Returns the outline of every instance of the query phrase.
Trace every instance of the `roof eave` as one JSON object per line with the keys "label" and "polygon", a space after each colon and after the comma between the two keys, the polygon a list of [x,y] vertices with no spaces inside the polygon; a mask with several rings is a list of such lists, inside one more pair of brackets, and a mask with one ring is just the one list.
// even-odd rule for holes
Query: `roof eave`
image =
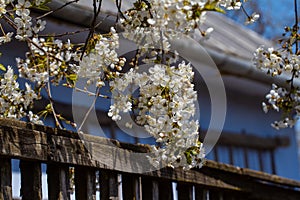
{"label": "roof eave", "polygon": [[[249,79],[265,84],[269,84],[274,83],[280,86],[284,87],[288,87],[286,80],[289,78],[285,75],[274,77],[268,76],[266,73],[259,70],[255,67],[252,60],[244,59],[234,55],[229,55],[225,53],[218,50],[215,50],[209,47],[204,47],[217,65],[221,73]],[[93,18],[93,13],[91,10],[84,6],[76,4],[71,4],[63,9],[53,13],[52,16],[59,19],[78,25],[86,27],[90,25]],[[106,11],[99,15],[98,22],[102,23],[98,26],[98,30],[105,31],[109,31],[111,27],[115,25],[116,19],[116,14],[113,12]],[[48,5],[53,9],[59,8],[65,4],[65,2],[60,0],[54,0]]]}

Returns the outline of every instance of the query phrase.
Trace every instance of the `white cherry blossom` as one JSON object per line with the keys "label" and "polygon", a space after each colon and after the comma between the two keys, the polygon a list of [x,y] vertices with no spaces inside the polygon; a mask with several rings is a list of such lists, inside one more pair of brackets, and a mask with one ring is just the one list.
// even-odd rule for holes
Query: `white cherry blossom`
{"label": "white cherry blossom", "polygon": [[[165,148],[152,147],[154,152],[158,157],[153,158],[149,158],[152,163],[162,162],[174,167],[177,166],[182,166],[186,168],[201,166],[204,158],[202,152],[202,146],[199,146],[198,135],[198,122],[192,119],[195,113],[195,102],[197,99],[197,93],[193,90],[194,85],[191,83],[194,74],[190,65],[183,62],[176,66],[168,66],[160,64],[156,64],[148,70],[148,74],[144,73],[139,73],[132,69],[122,77],[116,78],[110,85],[113,91],[113,97],[114,103],[110,108],[109,115],[114,120],[121,120],[120,112],[124,112],[137,111],[138,115],[135,122],[140,125],[144,126],[146,131],[155,138],[157,143],[162,143]],[[134,99],[127,89],[136,85],[139,89],[139,93],[138,97]],[[193,147],[193,150],[188,150],[188,147]],[[134,107],[131,102],[136,102]],[[178,146],[178,141],[183,144]],[[189,151],[195,151],[193,154]]]}

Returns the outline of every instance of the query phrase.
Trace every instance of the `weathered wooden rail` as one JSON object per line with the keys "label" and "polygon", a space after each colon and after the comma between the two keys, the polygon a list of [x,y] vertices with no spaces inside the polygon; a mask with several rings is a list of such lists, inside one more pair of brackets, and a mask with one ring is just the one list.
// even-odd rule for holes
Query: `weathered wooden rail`
{"label": "weathered wooden rail", "polygon": [[[203,168],[186,171],[179,169],[164,168],[154,171],[145,172],[146,160],[134,158],[136,152],[144,153],[148,152],[148,147],[144,145],[135,145],[120,143],[116,141],[93,136],[55,129],[12,120],[0,119],[0,200],[12,200],[12,180],[11,159],[19,159],[21,176],[21,199],[26,200],[37,200],[41,199],[60,200],[70,199],[70,181],[74,181],[76,199],[83,200],[96,199],[96,190],[100,190],[100,199],[149,200],[160,199],[164,200],[173,199],[176,195],[179,200],[197,199],[202,200],[244,200],[248,199],[267,200],[287,200],[300,200],[300,182],[252,170],[239,168],[211,161],[207,161]],[[42,197],[41,176],[41,163],[47,164],[48,197]],[[176,193],[173,192],[172,183],[177,183]],[[74,171],[74,179],[70,179],[70,169]]]}

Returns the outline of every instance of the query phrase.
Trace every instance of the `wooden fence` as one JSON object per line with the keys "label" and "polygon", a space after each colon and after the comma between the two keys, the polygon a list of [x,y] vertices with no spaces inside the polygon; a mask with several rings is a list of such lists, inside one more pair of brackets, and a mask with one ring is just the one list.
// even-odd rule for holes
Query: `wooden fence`
{"label": "wooden fence", "polygon": [[[55,200],[59,199],[64,200],[70,199],[70,186],[74,180],[76,200],[89,200],[96,199],[96,194],[100,194],[98,199],[151,200],[161,199],[166,200],[177,198],[183,200],[197,199],[202,200],[245,200],[249,199],[266,200],[281,200],[300,199],[300,182],[248,169],[244,169],[211,161],[207,161],[203,168],[185,171],[180,169],[163,168],[155,171],[142,172],[145,163],[133,162],[131,158],[133,152],[148,152],[148,146],[127,144],[103,138],[45,127],[17,121],[0,119],[0,200],[12,200],[12,178],[11,159],[19,159],[21,176],[21,199],[26,200],[35,200],[44,199]],[[42,197],[41,163],[47,164],[48,197]],[[73,174],[70,170],[74,170],[74,179],[69,177]],[[174,183],[176,183],[176,192],[173,192]]]}

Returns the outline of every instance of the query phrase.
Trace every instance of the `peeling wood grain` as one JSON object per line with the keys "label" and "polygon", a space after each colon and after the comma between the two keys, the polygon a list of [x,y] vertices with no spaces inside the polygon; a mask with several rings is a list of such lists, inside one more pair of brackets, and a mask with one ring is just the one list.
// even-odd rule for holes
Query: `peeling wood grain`
{"label": "peeling wood grain", "polygon": [[46,133],[38,129],[39,131],[29,129],[26,123],[18,122],[13,122],[9,127],[2,125],[0,119],[0,136],[1,140],[6,142],[0,142],[0,155],[12,156],[18,158],[23,158],[44,162],[54,162],[66,164],[85,166],[128,172],[133,172],[137,174],[145,174],[145,175],[164,179],[184,181],[191,183],[210,185],[216,187],[237,190],[238,188],[229,185],[221,181],[204,175],[203,173],[194,171],[183,171],[179,169],[173,170],[169,168],[162,169],[158,171],[144,172],[145,167],[152,166],[148,163],[148,159],[141,153],[136,153],[136,151],[145,152],[147,151],[147,146],[126,145],[115,141],[84,134],[77,134],[78,139],[74,136],[70,138],[62,135],[66,134],[63,130],[60,135],[57,130]]}
{"label": "peeling wood grain", "polygon": [[118,179],[118,174],[107,170],[101,170],[99,180],[100,178],[100,199],[109,200],[115,200],[119,199],[118,194],[119,196],[119,192],[118,190],[119,186]]}
{"label": "peeling wood grain", "polygon": [[20,193],[21,193],[22,200],[33,200],[31,199],[38,200],[42,200],[42,185],[41,175],[42,177],[41,170],[41,164],[38,162],[34,162],[21,160],[20,162],[21,182],[21,189]]}
{"label": "peeling wood grain", "polygon": [[96,200],[96,173],[95,169],[91,168],[81,167],[83,166],[79,166],[75,167],[75,192],[76,200]]}
{"label": "peeling wood grain", "polygon": [[47,173],[48,193],[48,199],[51,200],[68,200],[70,199],[69,186],[69,167],[65,165],[60,165],[56,163],[57,164],[48,164],[47,167]]}
{"label": "peeling wood grain", "polygon": [[300,188],[300,182],[282,177],[275,175],[269,174],[267,173],[246,168],[242,168],[234,166],[227,164],[219,163],[212,161],[207,161],[204,167],[205,168],[211,169],[220,170],[220,172],[227,173],[238,174],[242,175],[246,177],[253,178],[265,181],[267,181],[275,183],[282,184],[287,186],[296,187]]}
{"label": "peeling wood grain", "polygon": [[11,164],[11,160],[6,158],[0,158],[1,159],[0,164],[0,200],[12,200],[12,177]]}
{"label": "peeling wood grain", "polygon": [[[220,190],[237,194],[247,194],[251,192],[262,195],[261,187],[268,191],[275,188],[283,194],[291,194],[291,199],[298,199],[299,195],[300,182],[295,181],[253,170],[240,168],[229,165],[208,161],[202,169],[195,169],[187,171],[180,169],[163,168],[156,171],[146,170],[149,165],[147,158],[145,156],[149,149],[148,145],[134,145],[121,143],[115,140],[106,139],[84,134],[78,134],[73,132],[60,130],[52,128],[12,120],[0,119],[0,155],[4,158],[19,158],[23,160],[38,162],[42,162],[50,164],[69,165],[84,169],[101,170],[106,170],[110,172],[126,174],[130,172],[132,176],[149,178],[155,182],[159,182],[158,187],[160,197],[166,190],[162,190],[162,183],[168,183],[167,186],[173,181],[188,184],[200,186],[206,189]],[[244,184],[240,184],[241,180]],[[89,193],[93,193],[91,189]],[[165,189],[166,184],[163,185]]]}

